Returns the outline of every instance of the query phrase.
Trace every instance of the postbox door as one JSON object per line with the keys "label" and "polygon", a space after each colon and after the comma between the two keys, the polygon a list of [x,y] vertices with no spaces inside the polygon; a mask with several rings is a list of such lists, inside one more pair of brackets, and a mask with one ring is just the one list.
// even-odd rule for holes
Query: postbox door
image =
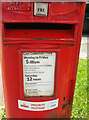
{"label": "postbox door", "polygon": [[24,92],[22,92],[22,89],[20,93],[20,94],[24,93],[23,98],[30,97],[40,97],[45,96],[43,97],[49,96],[53,97],[54,95],[54,90],[55,78],[55,73],[56,75],[55,71],[57,62],[56,64],[57,55],[59,50],[58,48],[47,48],[41,49],[43,48],[35,48],[37,49],[32,48],[28,49],[30,48],[26,49],[20,49],[19,52],[21,65],[20,68],[22,71],[21,75],[20,76],[20,80],[22,80],[22,87],[20,88],[22,88]]}

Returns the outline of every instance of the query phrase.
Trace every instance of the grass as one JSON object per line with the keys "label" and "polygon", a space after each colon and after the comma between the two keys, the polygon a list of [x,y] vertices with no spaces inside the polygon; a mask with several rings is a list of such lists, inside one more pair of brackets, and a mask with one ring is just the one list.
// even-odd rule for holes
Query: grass
{"label": "grass", "polygon": [[[87,87],[87,79],[89,79],[89,73],[87,77],[87,71],[89,71],[89,65],[87,68],[87,60],[83,59],[80,59],[79,62],[77,76],[76,85],[75,89],[74,98],[72,110],[71,118],[87,118],[87,92],[89,92],[89,88],[88,90],[89,87]],[[5,118],[6,117],[5,108],[3,109],[2,118]],[[88,61],[88,66],[89,64],[89,59]]]}
{"label": "grass", "polygon": [[5,106],[4,108],[5,104],[4,106],[4,100],[3,100],[0,105],[1,109],[0,107],[0,120],[3,118],[6,118]]}
{"label": "grass", "polygon": [[72,110],[71,118],[87,118],[87,60],[83,59],[80,59],[79,62],[77,75],[76,84],[74,96],[74,98]]}
{"label": "grass", "polygon": [[88,97],[87,102],[87,108],[88,112],[87,110],[88,114],[88,119],[89,117],[89,59],[88,61],[87,64],[88,62],[87,73],[87,99]]}
{"label": "grass", "polygon": [[5,108],[2,108],[2,111],[1,118],[5,119],[6,117],[6,113]]}

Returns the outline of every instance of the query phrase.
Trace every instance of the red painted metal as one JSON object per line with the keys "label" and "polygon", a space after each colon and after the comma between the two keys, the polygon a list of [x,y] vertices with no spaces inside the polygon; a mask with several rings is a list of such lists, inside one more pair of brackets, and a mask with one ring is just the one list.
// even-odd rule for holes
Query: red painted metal
{"label": "red painted metal", "polygon": [[[35,3],[24,3],[26,2],[21,3],[11,2],[13,3],[7,2],[3,2],[2,5],[2,42],[2,70],[3,82],[4,94],[6,110],[6,114],[7,118],[55,118],[53,117],[62,118],[70,118],[72,106],[74,90],[75,86],[77,69],[78,63],[79,53],[81,40],[83,23],[84,17],[85,7],[85,3],[66,3],[62,2],[58,3],[48,3],[49,7],[48,14],[49,15],[45,17],[41,16],[34,16],[33,13],[33,4]],[[57,53],[56,60],[55,81],[55,87],[54,96],[52,97],[32,97],[24,98],[23,85],[23,73],[22,68],[23,70],[22,61],[22,52],[51,52],[55,51]],[[39,102],[52,100],[56,99],[59,98],[58,108],[51,110],[36,112],[32,111],[20,110],[18,107],[18,99],[22,100],[34,102],[36,101]],[[40,25],[41,30],[39,29],[20,29],[22,28],[17,29],[14,27],[18,25],[15,23],[19,23],[22,27],[22,25],[27,25],[24,23],[38,23],[41,25],[44,23],[62,24],[61,29],[56,29],[56,26],[53,30],[46,28],[48,29],[42,29]],[[67,28],[63,27],[65,26],[69,26]],[[8,27],[13,27],[14,28],[10,28]],[[12,25],[14,24],[16,25],[14,26]],[[8,23],[13,23],[11,24]]]}

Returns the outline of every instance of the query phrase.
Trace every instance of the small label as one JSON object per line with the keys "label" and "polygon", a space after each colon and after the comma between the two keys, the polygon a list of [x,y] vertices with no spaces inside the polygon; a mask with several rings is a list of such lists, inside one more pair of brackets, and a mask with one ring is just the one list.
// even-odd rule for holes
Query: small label
{"label": "small label", "polygon": [[34,3],[34,15],[37,16],[47,16],[48,10],[48,3]]}
{"label": "small label", "polygon": [[54,83],[55,69],[55,65],[56,53],[54,52],[25,52],[27,53],[23,53],[23,68],[24,84],[24,95],[25,97],[34,96],[53,96],[54,94]]}
{"label": "small label", "polygon": [[58,107],[58,103],[59,99],[57,99],[55,100],[43,102],[30,102],[19,100],[18,101],[18,108],[20,109],[32,111],[42,111],[54,109]]}

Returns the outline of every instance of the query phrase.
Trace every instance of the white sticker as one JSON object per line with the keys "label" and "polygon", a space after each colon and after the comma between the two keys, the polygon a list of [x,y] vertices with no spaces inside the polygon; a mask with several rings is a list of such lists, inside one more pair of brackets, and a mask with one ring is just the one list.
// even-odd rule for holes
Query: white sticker
{"label": "white sticker", "polygon": [[58,107],[58,103],[59,99],[57,99],[55,100],[43,102],[30,102],[19,100],[18,101],[18,108],[20,109],[34,111],[42,111],[54,109]]}
{"label": "white sticker", "polygon": [[34,3],[34,15],[37,16],[47,16],[48,12],[48,3]]}
{"label": "white sticker", "polygon": [[27,96],[53,96],[54,92],[54,81],[55,69],[55,65],[56,53],[54,52],[25,52],[27,53],[23,53],[23,68],[24,84],[24,94],[25,98]]}

